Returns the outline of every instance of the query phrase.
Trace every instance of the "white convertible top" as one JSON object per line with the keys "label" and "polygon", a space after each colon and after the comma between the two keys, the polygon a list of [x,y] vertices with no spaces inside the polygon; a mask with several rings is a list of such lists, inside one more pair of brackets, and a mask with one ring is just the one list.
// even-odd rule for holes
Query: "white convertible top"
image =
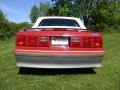
{"label": "white convertible top", "polygon": [[[81,22],[80,18],[73,17],[69,17],[59,16],[48,16],[50,17],[47,16],[45,17],[39,17],[35,23],[32,27],[33,28],[73,28],[82,29],[86,29],[86,27],[85,27],[83,22],[82,24],[82,20]],[[60,19],[69,19],[74,20],[78,23],[80,27],[76,27],[66,26],[39,26],[39,23],[44,19],[57,19],[55,18]]]}

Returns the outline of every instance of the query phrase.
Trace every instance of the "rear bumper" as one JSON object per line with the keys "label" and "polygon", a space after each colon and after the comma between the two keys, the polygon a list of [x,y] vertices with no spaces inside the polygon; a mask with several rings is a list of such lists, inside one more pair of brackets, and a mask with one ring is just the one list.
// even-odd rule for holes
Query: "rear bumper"
{"label": "rear bumper", "polygon": [[90,54],[90,51],[89,54],[85,54],[84,52],[83,55],[81,51],[81,53],[75,52],[77,53],[73,52],[75,53],[72,52],[71,54],[68,52],[64,53],[66,52],[63,53],[58,51],[56,52],[55,50],[53,54],[53,51],[50,52],[49,50],[49,53],[44,52],[38,53],[39,52],[35,53],[35,52],[30,53],[23,51],[25,52],[21,51],[23,52],[19,51],[16,51],[15,54],[17,60],[17,64],[15,64],[19,67],[24,67],[39,68],[88,68],[101,67],[102,57],[103,59],[104,53],[103,51],[99,52],[94,52],[94,54],[92,50]]}

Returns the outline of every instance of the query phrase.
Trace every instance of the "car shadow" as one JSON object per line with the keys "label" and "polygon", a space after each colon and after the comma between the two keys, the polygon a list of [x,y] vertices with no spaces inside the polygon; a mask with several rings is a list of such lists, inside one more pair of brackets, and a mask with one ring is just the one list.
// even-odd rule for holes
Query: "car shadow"
{"label": "car shadow", "polygon": [[95,69],[90,68],[86,68],[74,69],[45,69],[31,68],[19,68],[19,72],[17,73],[24,75],[63,75],[76,74],[94,74],[97,73],[93,70]]}

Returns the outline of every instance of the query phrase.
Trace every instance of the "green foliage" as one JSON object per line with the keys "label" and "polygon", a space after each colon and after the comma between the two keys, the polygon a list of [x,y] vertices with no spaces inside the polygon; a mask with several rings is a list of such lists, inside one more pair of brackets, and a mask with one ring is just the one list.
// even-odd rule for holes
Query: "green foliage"
{"label": "green foliage", "polygon": [[71,1],[73,0],[51,0],[55,2],[55,3],[52,8],[51,12],[52,14],[58,16],[56,15],[61,16],[72,16],[72,2]]}
{"label": "green foliage", "polygon": [[39,8],[35,5],[34,5],[31,10],[30,17],[30,18],[32,22],[33,24],[39,16]]}
{"label": "green foliage", "polygon": [[[105,31],[105,33],[107,29],[108,32],[115,30],[113,31],[120,31],[120,1],[118,0],[52,0],[54,3],[52,8],[48,10],[50,15],[63,16],[71,16],[78,17],[83,16],[84,18],[85,24],[87,27],[97,31]],[[110,29],[111,27],[111,30]]]}
{"label": "green foliage", "polygon": [[39,16],[46,16],[48,14],[48,10],[51,8],[49,3],[40,3],[39,6]]}
{"label": "green foliage", "polygon": [[110,32],[111,31],[108,29],[113,28],[110,30],[114,29],[116,29],[116,24],[118,29],[118,26],[120,29],[119,24],[120,26],[120,12],[118,12],[119,8],[120,8],[119,3],[117,0],[110,1],[106,0],[101,0],[101,2],[100,0],[98,4],[97,2],[91,12],[91,14],[90,14],[93,21],[91,22],[89,22],[89,26],[91,27],[93,25],[96,30],[101,31],[106,31],[106,30]]}
{"label": "green foliage", "polygon": [[9,22],[5,17],[5,16],[1,10],[0,11],[0,40],[6,40],[6,39],[11,37],[15,35],[17,31],[21,29],[26,27],[30,27],[30,24],[26,22],[20,23]]}
{"label": "green foliage", "polygon": [[30,28],[31,26],[32,25],[27,22],[21,22],[23,23],[18,23],[17,25],[20,30],[26,28]]}
{"label": "green foliage", "polygon": [[32,23],[34,23],[38,17],[43,16],[44,16],[48,15],[48,11],[50,8],[50,7],[49,3],[40,3],[39,6],[34,5],[31,10],[30,17]]}
{"label": "green foliage", "polygon": [[5,33],[9,30],[8,26],[8,22],[4,15],[2,11],[0,9],[0,39],[4,39],[6,37],[7,33]]}

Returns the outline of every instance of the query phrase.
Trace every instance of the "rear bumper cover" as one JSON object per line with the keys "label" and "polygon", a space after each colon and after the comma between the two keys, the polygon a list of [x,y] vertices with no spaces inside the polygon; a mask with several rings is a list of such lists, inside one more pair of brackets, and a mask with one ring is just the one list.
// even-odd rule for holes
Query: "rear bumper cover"
{"label": "rear bumper cover", "polygon": [[88,68],[101,67],[101,65],[102,59],[104,55],[104,51],[88,51],[90,52],[86,51],[87,52],[83,51],[68,51],[64,52],[60,51],[44,51],[46,52],[42,51],[33,51],[31,52],[27,50],[28,51],[24,51],[19,50],[15,51],[15,54],[17,61],[16,65],[19,67],[23,67],[40,68]]}

